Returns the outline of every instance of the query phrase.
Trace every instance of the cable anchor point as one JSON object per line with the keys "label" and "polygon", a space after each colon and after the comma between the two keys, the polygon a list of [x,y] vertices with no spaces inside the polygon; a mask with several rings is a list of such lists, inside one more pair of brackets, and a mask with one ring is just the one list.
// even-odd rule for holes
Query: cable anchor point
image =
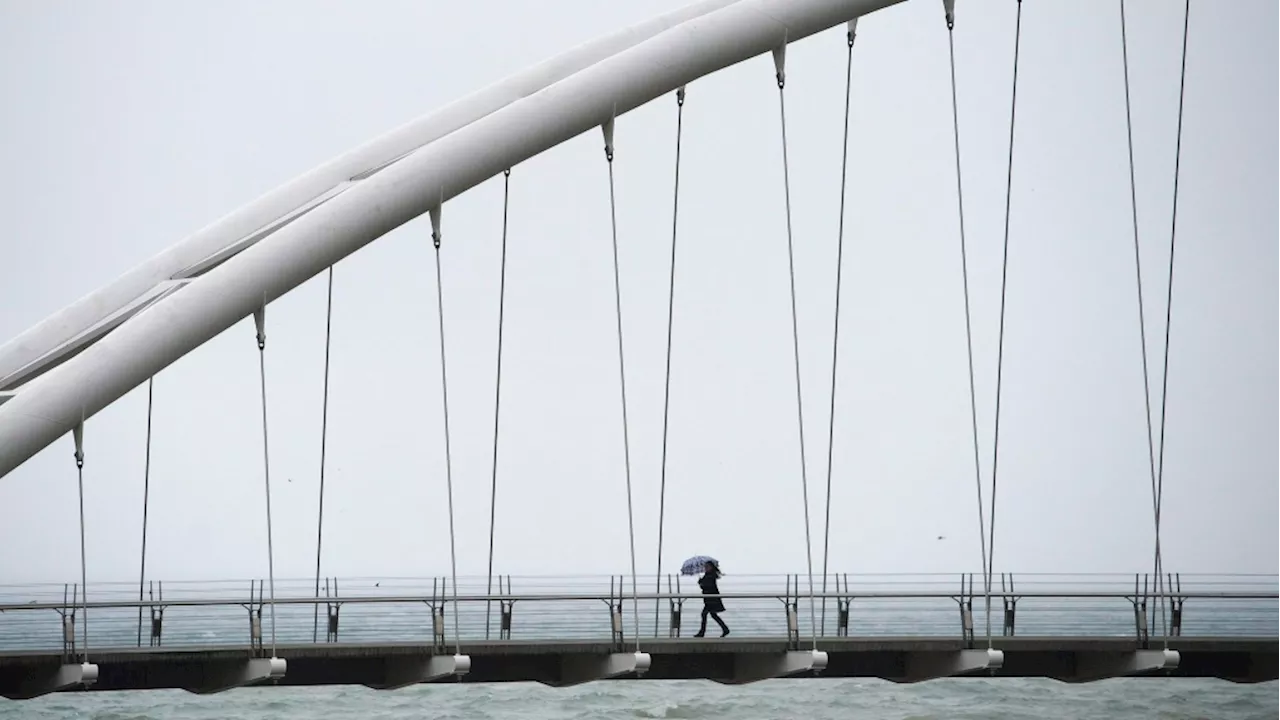
{"label": "cable anchor point", "polygon": [[784,88],[785,82],[785,65],[786,43],[785,38],[782,44],[774,48],[772,52],[776,73],[777,84],[780,90]]}
{"label": "cable anchor point", "polygon": [[429,210],[430,221],[432,226],[432,232],[431,236],[435,250],[439,250],[441,246],[442,235],[441,228],[442,219],[441,214],[442,208],[441,204]]}
{"label": "cable anchor point", "polygon": [[75,446],[75,451],[74,455],[77,469],[82,469],[84,462],[83,439],[83,433],[84,429],[83,420],[73,428],[73,438]]}
{"label": "cable anchor point", "polygon": [[846,36],[848,48],[853,48],[856,37],[856,33],[857,17],[848,22]]}
{"label": "cable anchor point", "polygon": [[254,317],[256,332],[257,345],[259,350],[264,350],[266,341],[265,326],[265,305],[254,312]]}
{"label": "cable anchor point", "polygon": [[943,0],[946,22],[948,31],[953,30],[954,26],[955,4],[955,0]]}
{"label": "cable anchor point", "polygon": [[604,137],[604,149],[607,162],[612,162],[614,158],[614,118],[610,117],[606,122],[601,125],[602,132]]}

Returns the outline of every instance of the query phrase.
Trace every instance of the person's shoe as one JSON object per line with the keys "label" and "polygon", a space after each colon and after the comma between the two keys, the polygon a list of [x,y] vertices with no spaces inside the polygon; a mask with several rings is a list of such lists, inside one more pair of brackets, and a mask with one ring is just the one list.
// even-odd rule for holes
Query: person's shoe
{"label": "person's shoe", "polygon": [[729,635],[730,631],[726,628],[722,633],[720,637],[725,637]]}
{"label": "person's shoe", "polygon": [[701,638],[705,636],[705,632],[698,632],[693,635],[693,637],[697,638]]}

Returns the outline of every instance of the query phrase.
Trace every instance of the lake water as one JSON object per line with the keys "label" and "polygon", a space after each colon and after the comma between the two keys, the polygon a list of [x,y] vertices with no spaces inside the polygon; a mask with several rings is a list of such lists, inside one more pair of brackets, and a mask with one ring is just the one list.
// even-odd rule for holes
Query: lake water
{"label": "lake water", "polygon": [[180,691],[144,691],[59,694],[19,703],[0,700],[0,720],[414,720],[441,719],[508,720],[578,720],[632,718],[675,718],[717,720],[1120,720],[1144,718],[1167,720],[1259,720],[1277,717],[1277,682],[1240,686],[1220,680],[1133,678],[1074,685],[1039,679],[945,679],[910,685],[859,679],[777,680],[730,688],[706,681],[603,681],[566,689],[553,689],[531,683],[417,686],[395,691],[374,691],[362,687],[246,688],[211,696],[196,696]]}

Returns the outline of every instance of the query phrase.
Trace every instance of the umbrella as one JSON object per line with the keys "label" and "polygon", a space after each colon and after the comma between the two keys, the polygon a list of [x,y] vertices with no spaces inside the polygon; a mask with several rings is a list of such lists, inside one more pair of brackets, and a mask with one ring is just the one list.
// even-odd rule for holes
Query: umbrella
{"label": "umbrella", "polygon": [[681,575],[699,575],[703,573],[707,563],[713,563],[718,566],[719,562],[710,556],[702,555],[697,555],[685,560],[681,567]]}

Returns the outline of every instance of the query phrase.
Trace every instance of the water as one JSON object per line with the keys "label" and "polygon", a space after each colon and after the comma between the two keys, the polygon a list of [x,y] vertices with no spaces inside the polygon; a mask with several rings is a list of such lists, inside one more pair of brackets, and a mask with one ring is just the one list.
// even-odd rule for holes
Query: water
{"label": "water", "polygon": [[362,687],[246,688],[211,696],[195,696],[178,690],[57,694],[19,703],[0,700],[0,720],[366,720],[580,720],[630,718],[675,718],[707,720],[1047,720],[1157,718],[1161,720],[1248,720],[1278,717],[1277,682],[1241,686],[1221,680],[1133,678],[1074,685],[1039,679],[943,679],[908,686],[875,680],[777,680],[730,688],[706,681],[603,681],[565,689],[553,689],[530,683],[418,686],[395,691],[374,691]]}

